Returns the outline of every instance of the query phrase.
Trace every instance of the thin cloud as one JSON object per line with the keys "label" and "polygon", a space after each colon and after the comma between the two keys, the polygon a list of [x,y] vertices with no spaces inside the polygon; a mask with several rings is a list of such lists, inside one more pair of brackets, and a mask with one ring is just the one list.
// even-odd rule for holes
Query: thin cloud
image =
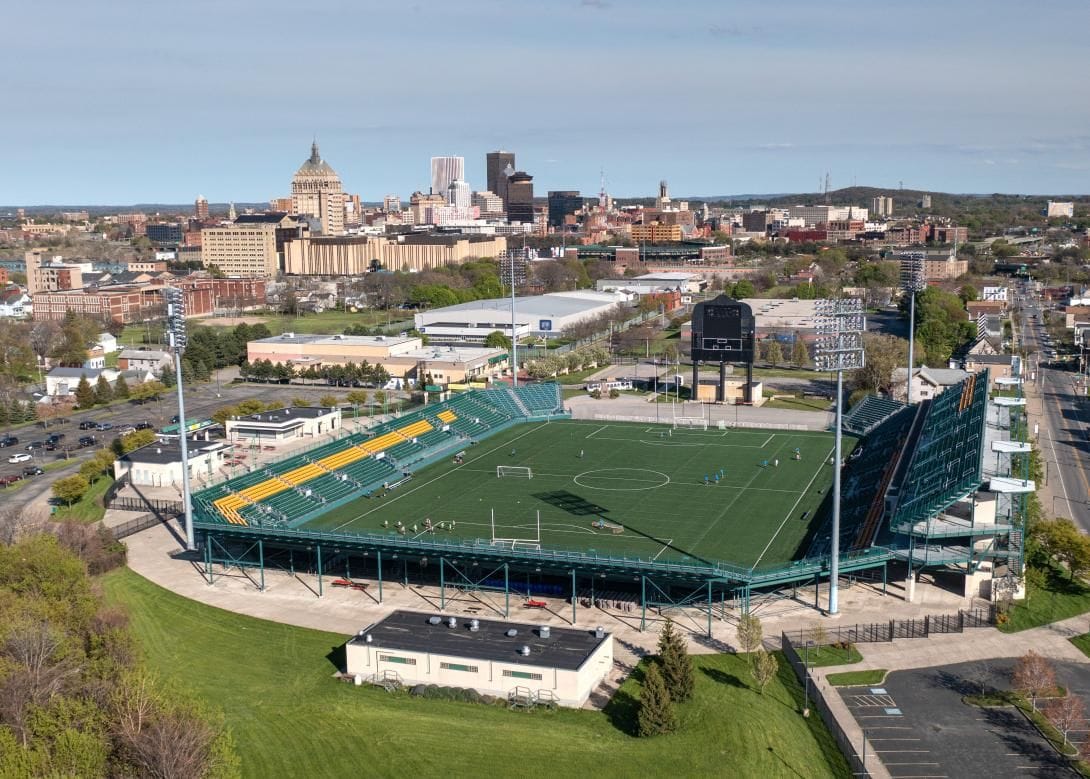
{"label": "thin cloud", "polygon": [[581,7],[601,10],[605,10],[612,7],[612,3],[607,0],[581,0],[579,4]]}

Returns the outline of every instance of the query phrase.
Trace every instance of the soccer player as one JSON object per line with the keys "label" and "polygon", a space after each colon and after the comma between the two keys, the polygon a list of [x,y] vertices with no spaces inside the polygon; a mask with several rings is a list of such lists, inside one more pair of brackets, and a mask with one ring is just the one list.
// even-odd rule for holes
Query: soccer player
{"label": "soccer player", "polygon": [[774,467],[778,467],[778,458],[773,460],[773,465]]}
{"label": "soccer player", "polygon": [[584,456],[584,450],[581,449],[579,453],[579,457],[581,460]]}
{"label": "soccer player", "polygon": [[509,456],[514,457],[516,453],[516,449],[514,448],[512,448],[512,449]]}
{"label": "soccer player", "polygon": [[704,485],[707,486],[709,485],[709,477],[710,476],[706,475],[704,477]]}

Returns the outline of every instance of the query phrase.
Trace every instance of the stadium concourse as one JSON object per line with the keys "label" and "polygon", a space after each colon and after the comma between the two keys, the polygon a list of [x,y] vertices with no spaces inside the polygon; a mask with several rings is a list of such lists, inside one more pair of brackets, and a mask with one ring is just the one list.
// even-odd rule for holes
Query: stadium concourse
{"label": "stadium concourse", "polygon": [[[735,428],[693,419],[684,425],[570,420],[555,383],[470,391],[194,494],[196,525],[207,579],[228,568],[279,569],[317,573],[320,593],[324,576],[375,580],[380,601],[384,579],[439,585],[441,605],[448,591],[500,591],[504,597],[564,596],[574,608],[605,598],[630,603],[644,621],[647,607],[694,606],[706,612],[709,634],[713,615],[732,605],[748,610],[752,594],[815,584],[828,577],[832,435],[827,432]],[[1004,520],[977,510],[965,517],[961,503],[979,504],[988,399],[986,374],[916,407],[870,398],[846,416],[841,571],[846,577],[865,571],[885,582],[889,563],[900,560],[915,572],[928,567],[960,568],[970,578],[1001,563],[1008,574],[1013,557],[1010,503]]]}

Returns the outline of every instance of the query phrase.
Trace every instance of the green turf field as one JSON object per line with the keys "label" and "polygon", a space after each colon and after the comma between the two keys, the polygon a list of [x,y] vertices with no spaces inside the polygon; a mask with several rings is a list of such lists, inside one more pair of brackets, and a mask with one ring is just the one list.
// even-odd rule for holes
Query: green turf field
{"label": "green turf field", "polygon": [[[305,524],[305,529],[401,535],[395,523],[402,522],[406,537],[457,539],[520,539],[526,543],[538,538],[541,547],[682,562],[723,561],[748,567],[778,564],[796,558],[830,490],[833,437],[826,433],[746,430],[680,429],[644,424],[565,421],[519,425],[468,448],[462,465],[447,460],[417,472],[411,481],[382,498],[366,498],[349,503]],[[497,476],[497,466],[530,467],[533,477]],[[425,521],[453,523],[455,528],[425,533]],[[792,459],[795,448],[801,451],[801,460]]]}

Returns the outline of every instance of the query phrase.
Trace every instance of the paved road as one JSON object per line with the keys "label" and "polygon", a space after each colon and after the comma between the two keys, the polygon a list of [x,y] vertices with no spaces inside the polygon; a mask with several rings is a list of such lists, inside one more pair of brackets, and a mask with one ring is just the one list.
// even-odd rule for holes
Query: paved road
{"label": "paved road", "polygon": [[[108,446],[116,435],[115,431],[78,430],[80,421],[110,422],[117,427],[148,421],[157,429],[168,424],[177,411],[176,396],[168,392],[160,400],[139,405],[130,402],[71,414],[66,424],[51,424],[46,429],[39,424],[7,428],[0,432],[13,434],[20,442],[12,448],[0,449],[0,476],[22,473],[27,466],[47,464],[64,458],[64,452],[48,452],[43,449],[31,450],[34,461],[15,464],[7,463],[9,455],[26,452],[26,445],[35,441],[43,441],[50,433],[64,433],[64,445],[75,447],[82,435],[96,435],[98,448]],[[186,390],[186,406],[187,420],[207,418],[219,408],[249,399],[290,403],[293,397],[309,397],[316,403],[319,396],[334,392],[342,396],[346,390],[322,386],[264,384],[227,384],[219,387],[213,383],[192,386]],[[46,490],[53,481],[72,472],[95,451],[96,447],[71,450],[71,466],[31,478],[34,484],[23,485],[8,494],[0,487],[0,499],[26,505]]]}
{"label": "paved road", "polygon": [[[1070,517],[1086,531],[1090,531],[1090,406],[1085,391],[1077,389],[1078,373],[1048,367],[1041,358],[1034,388],[1041,398],[1041,415],[1030,419],[1039,424],[1038,441],[1046,469],[1046,480],[1053,496],[1052,505],[1044,508],[1056,516]],[[1031,367],[1041,355],[1044,330],[1039,318],[1025,320],[1022,336]]]}

